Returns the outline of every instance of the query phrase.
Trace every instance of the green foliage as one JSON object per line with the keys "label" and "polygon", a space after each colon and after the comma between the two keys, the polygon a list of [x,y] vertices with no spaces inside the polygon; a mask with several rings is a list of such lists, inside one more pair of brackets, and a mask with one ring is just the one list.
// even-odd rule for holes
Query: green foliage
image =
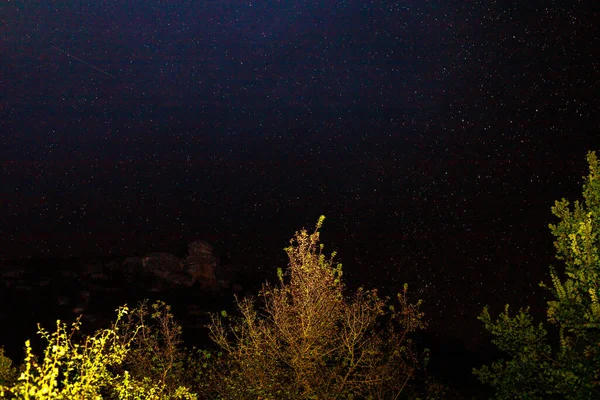
{"label": "green foliage", "polygon": [[33,352],[29,340],[25,344],[25,361],[20,375],[16,381],[3,383],[0,387],[0,397],[15,399],[97,399],[105,398],[132,399],[184,399],[193,400],[197,397],[184,387],[179,387],[170,392],[164,380],[154,380],[148,377],[139,378],[131,376],[128,371],[117,372],[128,357],[137,334],[146,328],[142,325],[124,327],[124,318],[130,311],[125,305],[117,310],[117,319],[110,328],[97,331],[93,335],[84,337],[80,342],[75,339],[80,330],[81,324],[79,318],[68,329],[66,324],[57,321],[56,330],[53,334],[38,326],[38,333],[48,342],[40,362]]}
{"label": "green foliage", "polygon": [[138,307],[128,314],[128,320],[121,339],[122,343],[129,343],[129,350],[120,368],[125,370],[138,380],[148,379],[153,382],[159,382],[167,393],[174,393],[183,382],[188,383],[193,379],[191,375],[193,371],[190,367],[188,354],[182,346],[181,333],[181,328],[174,320],[170,306],[161,301],[154,302],[149,310],[145,300]]}
{"label": "green foliage", "polygon": [[119,400],[161,400],[165,399],[178,400],[197,400],[198,396],[190,391],[186,386],[178,386],[172,393],[168,393],[165,387],[159,383],[153,381],[148,377],[144,377],[140,380],[133,379],[127,370],[125,371],[121,379],[115,387],[114,392]]}
{"label": "green foliage", "polygon": [[490,367],[486,366],[473,371],[481,381],[497,388],[496,399],[546,399],[551,398],[584,399],[600,398],[600,306],[598,298],[600,294],[600,244],[599,240],[600,206],[600,167],[595,152],[589,152],[587,156],[589,171],[583,186],[583,202],[575,201],[572,210],[566,198],[556,202],[551,211],[559,220],[558,224],[550,224],[549,228],[555,238],[556,257],[565,263],[564,278],[560,277],[554,268],[550,267],[551,287],[541,283],[553,294],[553,300],[548,302],[547,317],[549,325],[558,328],[559,341],[552,347],[548,342],[546,331],[542,323],[535,327],[527,309],[521,310],[514,316],[510,316],[507,307],[497,320],[493,321],[486,307],[479,318],[494,336],[493,343],[509,356],[509,360],[499,360]]}
{"label": "green foliage", "polygon": [[278,285],[265,284],[259,294],[260,304],[250,299],[236,300],[240,317],[221,317],[214,315],[210,329],[211,337],[223,352],[215,364],[213,396],[229,399],[254,399],[258,398],[279,399],[364,398],[396,398],[407,391],[407,385],[423,366],[424,357],[417,353],[409,335],[425,326],[419,307],[420,303],[408,303],[406,286],[398,296],[397,307],[389,306],[389,299],[380,297],[376,290],[359,290],[352,296],[345,296],[341,264],[334,263],[335,253],[328,257],[323,254],[323,245],[319,243],[319,230],[324,222],[321,216],[314,232],[310,234],[305,230],[298,231],[285,250],[289,259],[287,271],[278,271]]}
{"label": "green foliage", "polygon": [[0,394],[4,397],[23,399],[33,398],[37,399],[52,398],[60,399],[83,398],[98,398],[101,394],[101,390],[116,383],[116,377],[109,372],[110,366],[120,363],[124,358],[126,350],[123,346],[117,343],[119,324],[123,315],[129,310],[125,307],[118,310],[117,320],[112,329],[103,330],[88,338],[82,344],[73,342],[72,338],[79,330],[81,325],[79,319],[71,325],[72,329],[68,330],[66,325],[57,320],[56,332],[50,333],[38,326],[38,332],[48,343],[41,362],[34,356],[29,340],[25,344],[26,350],[24,368],[18,379],[17,383],[12,386],[0,388]]}
{"label": "green foliage", "polygon": [[4,348],[0,346],[0,386],[13,384],[16,380],[17,376],[17,370],[12,366],[12,362],[9,358],[4,355]]}

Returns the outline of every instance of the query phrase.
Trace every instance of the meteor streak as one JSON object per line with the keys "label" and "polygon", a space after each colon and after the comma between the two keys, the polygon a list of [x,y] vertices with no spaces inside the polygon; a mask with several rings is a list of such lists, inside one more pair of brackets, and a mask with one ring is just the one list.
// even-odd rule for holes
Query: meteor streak
{"label": "meteor streak", "polygon": [[67,52],[53,45],[51,45],[51,47],[68,56],[102,73],[114,79],[116,79],[116,77],[101,69]]}

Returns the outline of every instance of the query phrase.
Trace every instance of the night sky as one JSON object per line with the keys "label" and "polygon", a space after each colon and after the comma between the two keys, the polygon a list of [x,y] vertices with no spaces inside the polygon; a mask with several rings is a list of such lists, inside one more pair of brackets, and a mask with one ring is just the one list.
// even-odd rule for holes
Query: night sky
{"label": "night sky", "polygon": [[540,306],[538,282],[544,277],[554,253],[548,223],[555,221],[549,209],[556,199],[581,196],[582,176],[587,174],[586,151],[600,150],[598,109],[600,68],[599,11],[593,1],[513,1],[509,7],[494,1],[353,1],[333,0],[95,1],[3,1],[0,7],[0,259],[142,255],[154,251],[168,251],[184,257],[187,243],[198,238],[211,242],[229,261],[239,263],[256,277],[272,277],[285,260],[283,249],[298,228],[314,226],[320,214],[327,216],[321,238],[328,250],[337,250],[349,284],[377,287],[390,293],[407,281],[423,300],[433,331],[477,345],[481,326],[475,318],[485,303],[497,310],[504,304]]}

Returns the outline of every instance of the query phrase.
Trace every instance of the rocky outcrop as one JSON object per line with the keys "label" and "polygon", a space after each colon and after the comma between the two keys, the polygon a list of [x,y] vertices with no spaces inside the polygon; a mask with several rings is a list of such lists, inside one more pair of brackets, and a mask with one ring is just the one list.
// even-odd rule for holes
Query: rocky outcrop
{"label": "rocky outcrop", "polygon": [[182,261],[177,257],[171,254],[162,252],[160,253],[152,253],[142,258],[142,272],[146,275],[151,275],[170,284],[172,286],[184,285],[185,286],[191,286],[193,282],[191,275],[184,270]]}
{"label": "rocky outcrop", "polygon": [[[143,268],[143,258],[141,257],[127,257],[129,258],[125,259],[122,265],[124,270],[133,272],[137,273],[141,273]],[[111,268],[111,270],[116,270],[119,268]]]}

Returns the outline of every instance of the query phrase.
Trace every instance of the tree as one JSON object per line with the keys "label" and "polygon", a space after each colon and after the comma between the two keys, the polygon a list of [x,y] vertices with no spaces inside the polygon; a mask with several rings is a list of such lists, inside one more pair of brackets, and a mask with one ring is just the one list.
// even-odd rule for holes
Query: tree
{"label": "tree", "polygon": [[398,296],[398,306],[392,306],[374,290],[359,289],[351,296],[345,296],[341,265],[334,263],[335,252],[328,258],[323,253],[323,245],[319,243],[319,231],[325,217],[320,217],[314,232],[310,234],[305,230],[297,231],[286,250],[289,260],[287,271],[278,270],[278,281],[276,285],[264,284],[259,294],[260,306],[252,299],[236,299],[239,316],[234,318],[215,315],[209,327],[211,338],[220,348],[219,368],[215,372],[216,392],[223,398],[311,399],[358,398],[396,398],[407,389],[407,385],[422,366],[425,356],[417,354],[410,334],[424,327],[423,314],[418,310],[421,302],[409,303],[407,296],[407,286]]}
{"label": "tree", "polygon": [[494,336],[493,343],[509,356],[508,360],[495,361],[491,367],[486,366],[473,370],[482,382],[490,384],[497,390],[496,399],[524,398],[529,399],[547,399],[551,398],[584,399],[600,398],[600,278],[600,166],[595,152],[588,152],[589,175],[584,178],[583,192],[584,202],[575,201],[572,210],[566,198],[555,202],[551,212],[560,219],[558,223],[548,225],[555,239],[556,258],[564,262],[565,268],[561,278],[555,268],[550,267],[551,286],[540,284],[551,292],[553,299],[548,302],[547,323],[558,331],[558,342],[552,347],[547,336],[547,331],[542,323],[535,325],[528,309],[521,309],[515,316],[510,316],[508,306],[494,322],[486,307],[479,318]]}

